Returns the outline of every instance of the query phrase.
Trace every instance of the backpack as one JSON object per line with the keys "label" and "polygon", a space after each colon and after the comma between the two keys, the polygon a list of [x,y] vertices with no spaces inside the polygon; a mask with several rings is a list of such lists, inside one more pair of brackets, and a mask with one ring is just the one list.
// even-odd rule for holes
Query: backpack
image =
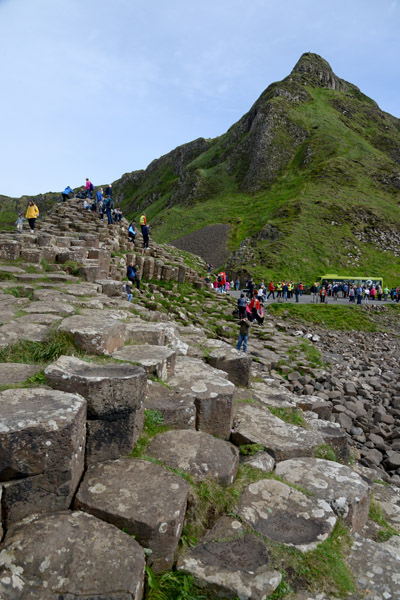
{"label": "backpack", "polygon": [[94,190],[94,186],[92,182],[90,184],[90,190],[93,191]]}
{"label": "backpack", "polygon": [[223,281],[222,275],[218,275],[217,281],[220,283],[222,283],[222,279]]}

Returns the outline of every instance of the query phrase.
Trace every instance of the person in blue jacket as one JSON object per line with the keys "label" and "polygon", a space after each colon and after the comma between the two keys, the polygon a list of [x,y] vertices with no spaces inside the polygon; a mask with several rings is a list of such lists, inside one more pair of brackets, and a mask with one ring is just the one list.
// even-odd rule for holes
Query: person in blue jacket
{"label": "person in blue jacket", "polygon": [[133,261],[131,261],[127,268],[127,272],[126,275],[128,279],[132,284],[136,283],[137,289],[141,290],[140,289],[140,280],[136,270],[136,268]]}
{"label": "person in blue jacket", "polygon": [[67,186],[62,193],[62,200],[63,202],[69,199],[69,195],[71,192],[74,196],[74,192],[73,189],[69,186]]}

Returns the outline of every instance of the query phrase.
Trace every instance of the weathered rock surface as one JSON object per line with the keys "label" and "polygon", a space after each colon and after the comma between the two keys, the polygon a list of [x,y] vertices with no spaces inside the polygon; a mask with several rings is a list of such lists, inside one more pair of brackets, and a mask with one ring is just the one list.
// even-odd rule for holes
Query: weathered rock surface
{"label": "weathered rock surface", "polygon": [[261,444],[277,461],[281,461],[298,456],[312,456],[317,446],[324,443],[324,438],[319,433],[286,423],[274,415],[266,408],[251,404],[238,404],[235,408],[234,429],[232,440],[236,445],[247,444]]}
{"label": "weathered rock surface", "polygon": [[276,474],[293,484],[300,485],[315,496],[328,502],[336,514],[342,518],[352,531],[360,533],[368,520],[370,487],[360,476],[347,466],[325,460],[314,458],[296,458],[278,463],[275,470]]}
{"label": "weathered rock surface", "polygon": [[248,387],[251,381],[251,372],[252,358],[244,353],[242,353],[227,344],[222,345],[220,342],[220,347],[212,348],[213,345],[219,341],[210,340],[206,343],[206,347],[212,347],[207,356],[207,362],[213,367],[226,372],[229,380],[236,385]]}
{"label": "weathered rock surface", "polygon": [[0,385],[10,384],[17,383],[21,383],[25,381],[36,373],[41,370],[39,366],[32,364],[10,363],[0,363]]}
{"label": "weathered rock surface", "polygon": [[239,461],[239,453],[237,448],[231,444],[205,433],[188,430],[172,430],[157,435],[151,442],[145,451],[148,455],[158,459],[170,467],[187,471],[196,481],[203,481],[209,478],[214,479],[225,485],[231,485],[236,477]]}
{"label": "weathered rock surface", "polygon": [[0,393],[0,402],[2,413],[2,420],[0,426],[0,479],[3,483],[3,511],[5,523],[15,522],[34,512],[46,512],[68,508],[83,470],[85,438],[86,401],[79,395],[44,389],[10,389]]}
{"label": "weathered rock surface", "polygon": [[229,439],[232,424],[233,412],[233,396],[235,388],[233,384],[226,379],[226,373],[208,366],[201,360],[190,357],[178,357],[175,367],[175,374],[167,381],[170,388],[184,394],[191,394],[195,400],[196,412],[196,429],[225,439]]}
{"label": "weathered rock surface", "polygon": [[358,588],[362,594],[363,599],[374,600],[378,599],[390,600],[400,598],[400,557],[391,552],[383,545],[368,539],[357,538],[351,549],[347,562],[356,579],[356,583]]}
{"label": "weathered rock surface", "polygon": [[64,319],[60,325],[58,330],[72,334],[75,343],[83,350],[90,353],[98,355],[105,354],[111,354],[116,350],[122,347],[124,343],[124,334],[125,328],[124,324],[114,319],[108,318],[105,313],[101,316],[93,315],[91,316],[77,315]]}
{"label": "weathered rock surface", "polygon": [[201,543],[184,554],[178,561],[177,568],[186,571],[192,575],[201,586],[214,593],[216,597],[225,599],[238,597],[244,600],[263,600],[275,590],[281,581],[281,574],[270,567],[268,550],[264,543],[253,534],[249,533],[239,521],[226,517],[222,517],[205,537]]}
{"label": "weathered rock surface", "polygon": [[87,411],[89,419],[102,418],[131,413],[141,408],[146,390],[147,381],[144,369],[128,363],[124,364],[111,363],[105,364],[90,363],[71,356],[61,356],[58,360],[47,367],[45,371],[46,376],[53,388],[82,395],[87,401]]}
{"label": "weathered rock surface", "polygon": [[155,571],[162,571],[171,568],[183,525],[189,488],[189,484],[181,478],[168,472],[159,466],[143,460],[135,459],[121,459],[114,461],[110,461],[89,467],[78,490],[75,501],[76,508],[83,510],[135,535],[140,545],[151,549],[150,563]]}
{"label": "weathered rock surface", "polygon": [[163,418],[164,424],[175,429],[195,429],[196,421],[196,409],[193,395],[188,393],[182,393],[176,389],[171,389],[162,384],[149,380],[144,404],[146,408],[159,411]]}
{"label": "weathered rock surface", "polygon": [[164,381],[174,374],[176,353],[172,349],[162,346],[143,345],[139,346],[133,345],[128,345],[112,354],[113,358],[123,361],[131,362],[139,364],[143,367],[148,375],[156,376]]}
{"label": "weathered rock surface", "polygon": [[55,600],[80,598],[84,600],[142,600],[145,561],[143,550],[135,540],[111,525],[82,512],[62,512],[52,515],[38,516],[14,526],[9,530],[0,554],[0,599],[5,600]]}
{"label": "weathered rock surface", "polygon": [[307,552],[329,537],[337,520],[329,504],[323,500],[312,498],[295,489],[275,480],[259,480],[247,486],[241,496],[238,513],[243,520],[259,534],[280,543],[295,547],[303,552]]}

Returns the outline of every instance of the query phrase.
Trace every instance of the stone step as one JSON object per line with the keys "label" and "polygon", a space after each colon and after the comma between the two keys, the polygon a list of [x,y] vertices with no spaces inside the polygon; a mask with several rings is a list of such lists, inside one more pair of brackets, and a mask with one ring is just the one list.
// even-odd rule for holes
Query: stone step
{"label": "stone step", "polygon": [[112,354],[115,350],[120,348],[124,345],[125,325],[116,319],[110,318],[105,318],[105,315],[76,315],[63,320],[58,329],[60,331],[71,334],[78,347],[87,352],[98,355],[104,354],[108,355]]}
{"label": "stone step", "polygon": [[155,572],[168,570],[173,566],[175,552],[181,535],[190,485],[183,479],[167,471],[158,465],[139,459],[130,459],[126,458],[95,465],[89,467],[78,490],[75,501],[76,508],[97,516],[132,535],[144,548],[150,548],[152,552],[149,558],[149,564]]}
{"label": "stone step", "polygon": [[163,346],[143,345],[128,345],[112,353],[112,357],[118,360],[135,363],[141,365],[145,370],[148,376],[153,376],[158,377],[162,380],[165,381],[174,374],[175,366],[176,354],[174,350]]}
{"label": "stone step", "polygon": [[97,598],[141,600],[144,581],[145,557],[143,549],[133,538],[120,531],[115,527],[83,512],[72,512],[66,511],[50,515],[33,517],[27,522],[16,525],[9,530],[0,553],[0,563],[2,567],[0,578],[0,597],[4,600],[52,600],[56,598]]}

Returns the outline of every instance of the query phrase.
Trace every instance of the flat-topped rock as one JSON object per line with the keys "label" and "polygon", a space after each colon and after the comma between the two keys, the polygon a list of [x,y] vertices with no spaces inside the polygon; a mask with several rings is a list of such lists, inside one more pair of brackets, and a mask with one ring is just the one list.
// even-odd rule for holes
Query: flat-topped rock
{"label": "flat-topped rock", "polygon": [[268,452],[260,451],[253,455],[241,456],[240,461],[243,464],[267,473],[273,472],[275,465],[275,460]]}
{"label": "flat-topped rock", "polygon": [[323,500],[307,496],[301,492],[278,481],[264,479],[251,484],[245,488],[240,499],[238,514],[243,520],[259,534],[279,543],[295,547],[303,553],[316,548],[318,544],[327,539],[332,531],[337,519],[329,504]]}
{"label": "flat-topped rock", "polygon": [[25,272],[21,268],[9,265],[0,265],[0,272],[15,274]]}
{"label": "flat-topped rock", "polygon": [[195,401],[193,395],[188,393],[182,393],[176,389],[171,389],[163,384],[154,381],[148,380],[146,395],[144,403],[145,408],[159,411],[163,418],[164,424],[175,429],[195,429],[196,421],[196,412]]}
{"label": "flat-topped rock", "polygon": [[324,443],[330,446],[334,450],[337,460],[343,463],[348,463],[350,454],[350,450],[348,442],[348,435],[341,429],[340,424],[318,418],[316,413],[309,411],[303,413],[303,417],[309,428],[321,434],[324,439]]}
{"label": "flat-topped rock", "polygon": [[2,418],[0,426],[0,482],[3,482],[3,512],[6,516],[6,523],[14,522],[34,512],[46,512],[68,508],[83,471],[84,461],[86,409],[86,401],[79,395],[41,388],[32,389],[11,389],[0,392],[0,403]]}
{"label": "flat-topped rock", "polygon": [[170,388],[184,394],[192,394],[195,400],[196,412],[196,429],[229,440],[232,424],[233,414],[233,397],[235,386],[226,377],[226,373],[210,366],[198,359],[186,356],[176,358],[175,373],[168,381]]}
{"label": "flat-topped rock", "polygon": [[206,348],[211,348],[207,356],[207,361],[211,366],[226,372],[229,380],[236,385],[239,385],[249,387],[251,380],[251,368],[252,360],[251,356],[241,352],[231,347],[223,342],[220,342],[220,347],[213,347],[216,341],[214,340],[208,340],[205,345]]}
{"label": "flat-topped rock", "polygon": [[355,577],[356,584],[358,589],[362,595],[363,600],[394,600],[400,597],[400,557],[395,553],[390,551],[386,544],[380,544],[368,539],[357,538],[351,548],[350,553],[346,560],[351,570]]}
{"label": "flat-topped rock", "polygon": [[27,340],[35,342],[41,342],[45,341],[50,331],[50,325],[39,324],[32,322],[21,322],[16,319],[5,324],[0,327],[0,346],[12,345],[21,340]]}
{"label": "flat-topped rock", "polygon": [[21,383],[25,381],[36,373],[41,370],[40,366],[32,364],[10,363],[0,363],[0,385],[19,383]]}
{"label": "flat-topped rock", "polygon": [[112,354],[113,358],[124,361],[136,363],[142,366],[148,375],[153,375],[158,377],[164,381],[174,374],[176,354],[174,350],[163,346],[143,345],[138,346],[134,345],[128,345],[117,351]]}
{"label": "flat-topped rock", "polygon": [[172,430],[156,435],[146,449],[146,454],[160,460],[169,467],[186,471],[197,481],[203,481],[207,479],[215,479],[226,486],[232,484],[236,476],[239,462],[239,453],[237,448],[229,443],[214,437],[206,433],[187,430]]}
{"label": "flat-topped rock", "polygon": [[367,483],[354,471],[345,465],[321,459],[304,457],[284,461],[277,464],[275,473],[292,484],[300,485],[318,498],[326,500],[332,508],[342,519],[353,532],[361,532],[366,523],[368,518],[370,489]]}
{"label": "flat-topped rock", "polygon": [[165,345],[165,333],[163,324],[159,323],[148,323],[142,320],[138,320],[134,322],[128,323],[126,327],[126,341],[130,344],[140,345],[145,344],[160,346]]}
{"label": "flat-topped rock", "polygon": [[102,364],[91,363],[71,356],[61,356],[58,360],[47,367],[45,371],[45,375],[53,388],[82,395],[87,401],[87,410],[88,418],[93,419],[108,416],[111,420],[114,415],[120,415],[134,412],[142,407],[146,390],[147,380],[144,369],[138,366],[127,363],[123,364],[114,363]]}
{"label": "flat-topped rock", "polygon": [[254,397],[262,403],[268,406],[275,407],[296,407],[302,410],[315,412],[321,419],[329,419],[332,411],[332,406],[331,402],[326,401],[316,396],[300,396],[294,393],[282,386],[276,386],[276,382],[266,383],[256,382],[252,385]]}
{"label": "flat-topped rock", "polygon": [[67,286],[64,286],[63,291],[66,294],[74,296],[85,296],[89,297],[98,296],[101,292],[101,287],[99,284],[93,283],[84,282],[79,284],[71,284]]}
{"label": "flat-topped rock", "polygon": [[37,313],[58,314],[63,316],[67,316],[75,314],[75,309],[70,305],[64,302],[59,302],[55,303],[43,301],[33,302],[23,310],[29,314],[33,313]]}
{"label": "flat-topped rock", "polygon": [[133,534],[141,545],[152,550],[149,561],[155,571],[168,570],[173,564],[174,556],[182,530],[183,522],[185,516],[189,485],[186,481],[156,465],[140,459],[121,459],[91,466],[87,471],[76,495],[75,506],[123,529],[128,533]]}
{"label": "flat-topped rock", "polygon": [[121,296],[126,284],[120,281],[109,279],[103,279],[99,280],[96,280],[95,283],[101,286],[102,293],[108,296]]}
{"label": "flat-topped rock", "polygon": [[265,544],[253,534],[249,533],[239,521],[226,517],[222,517],[200,543],[180,557],[177,564],[177,569],[185,571],[192,575],[199,584],[217,597],[226,599],[239,597],[244,600],[264,600],[278,587],[282,577],[280,572],[271,568],[268,550]]}
{"label": "flat-topped rock", "polygon": [[63,320],[58,329],[61,331],[71,334],[76,344],[82,349],[87,352],[98,355],[105,354],[111,354],[116,350],[122,347],[124,343],[124,337],[125,325],[117,320],[110,318],[106,318],[106,315],[101,316],[97,315],[76,315]]}
{"label": "flat-topped rock", "polygon": [[278,462],[299,456],[313,456],[315,448],[325,442],[321,434],[285,422],[275,416],[266,408],[253,404],[237,404],[235,407],[234,430],[232,434],[232,440],[236,445],[249,444],[261,444]]}
{"label": "flat-topped rock", "polygon": [[81,598],[87,600],[142,600],[145,563],[144,552],[140,545],[132,538],[111,525],[83,512],[65,512],[45,516],[36,516],[26,522],[13,526],[8,532],[0,553],[0,597],[4,600],[58,600],[62,598]]}

